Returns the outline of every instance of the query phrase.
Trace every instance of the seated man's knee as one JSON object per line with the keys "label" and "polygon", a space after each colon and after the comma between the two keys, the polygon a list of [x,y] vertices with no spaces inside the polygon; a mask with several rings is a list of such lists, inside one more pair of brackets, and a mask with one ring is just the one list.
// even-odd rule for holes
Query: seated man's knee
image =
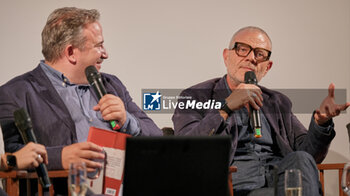
{"label": "seated man's knee", "polygon": [[316,163],[313,157],[308,153],[304,151],[294,151],[296,152],[292,152],[287,155],[288,156],[290,161],[292,161],[296,163],[303,164],[308,163],[306,164],[310,164],[311,161],[313,164],[317,164]]}

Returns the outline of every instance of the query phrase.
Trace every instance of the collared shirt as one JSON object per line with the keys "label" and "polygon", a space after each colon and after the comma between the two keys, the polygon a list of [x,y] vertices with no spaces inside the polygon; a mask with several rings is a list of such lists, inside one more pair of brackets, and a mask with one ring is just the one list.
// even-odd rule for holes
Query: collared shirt
{"label": "collared shirt", "polygon": [[[250,190],[262,187],[265,185],[265,174],[269,171],[267,167],[270,160],[277,159],[281,158],[274,153],[273,149],[274,143],[271,134],[271,129],[269,124],[265,116],[261,110],[260,114],[262,129],[261,127],[262,137],[260,138],[255,138],[252,124],[251,124],[247,108],[244,107],[240,109],[233,112],[238,129],[238,142],[237,147],[233,161],[232,165],[235,165],[239,170],[233,174],[233,185],[237,190],[242,189]],[[232,93],[225,79],[225,84],[230,94]]]}
{"label": "collared shirt", "polygon": [[[252,190],[258,188],[264,187],[266,183],[266,178],[272,167],[283,158],[278,152],[277,146],[273,141],[271,128],[262,110],[260,110],[260,114],[262,129],[261,127],[262,138],[255,138],[252,126],[247,109],[244,107],[234,111],[232,115],[234,115],[238,129],[238,142],[237,147],[232,164],[238,168],[237,172],[232,173],[233,183],[233,187],[237,190]],[[316,130],[325,133],[329,133],[330,127],[322,127],[315,123]],[[232,93],[225,79],[225,85],[230,94]]]}
{"label": "collared shirt", "polygon": [[236,152],[234,157],[233,164],[239,168],[239,172],[233,173],[234,185],[235,189],[245,189],[249,190],[259,188],[265,186],[265,181],[266,173],[270,171],[268,167],[271,160],[280,160],[280,157],[275,154],[273,150],[274,145],[271,134],[271,129],[269,124],[263,112],[260,111],[260,115],[262,128],[261,127],[262,137],[260,138],[255,138],[253,129],[251,125],[250,120],[247,109],[244,106],[242,109],[234,111],[235,118],[239,130],[238,133],[238,142]]}
{"label": "collared shirt", "polygon": [[[41,60],[40,65],[58,93],[65,104],[72,118],[75,123],[76,133],[78,142],[82,142],[87,140],[89,129],[92,126],[99,128],[108,130],[112,130],[108,122],[103,119],[100,111],[94,111],[92,108],[97,105],[98,101],[91,93],[90,85],[86,84],[76,84],[70,83],[69,79],[62,73],[54,69]],[[140,127],[138,122],[132,114],[126,112],[127,117],[126,121],[120,131],[133,135],[138,135],[140,132]]]}

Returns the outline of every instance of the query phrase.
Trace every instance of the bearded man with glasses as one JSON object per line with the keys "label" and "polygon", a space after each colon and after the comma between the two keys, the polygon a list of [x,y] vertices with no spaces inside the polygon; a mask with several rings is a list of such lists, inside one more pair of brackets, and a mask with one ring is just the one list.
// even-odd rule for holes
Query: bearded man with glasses
{"label": "bearded man with glasses", "polygon": [[[252,70],[255,74],[258,82],[271,70],[273,63],[270,59],[272,47],[271,40],[265,31],[257,27],[248,26],[239,30],[233,35],[228,48],[224,49],[223,56],[228,74],[221,78],[212,79],[193,86],[183,91],[180,97],[189,97],[197,102],[205,102],[209,100],[222,101],[222,108],[188,108],[184,110],[180,108],[176,109],[172,119],[174,124],[175,135],[229,135],[232,139],[232,144],[229,164],[237,166],[238,171],[233,174],[233,186],[235,195],[259,195],[263,194],[267,195],[274,185],[274,180],[277,180],[277,195],[284,195],[284,170],[295,168],[302,170],[302,189],[303,195],[320,195],[321,191],[316,164],[322,162],[326,155],[330,144],[335,135],[334,126],[332,118],[339,115],[341,111],[346,110],[350,103],[339,105],[335,104],[334,97],[334,84],[329,85],[329,94],[313,113],[310,124],[309,129],[305,128],[292,112],[290,100],[283,94],[258,85],[245,83],[245,73]],[[262,137],[254,137],[254,133],[250,119],[250,108],[258,110],[260,114]],[[277,169],[277,175],[273,175],[273,168]],[[186,100],[180,100],[179,101],[186,105]]]}

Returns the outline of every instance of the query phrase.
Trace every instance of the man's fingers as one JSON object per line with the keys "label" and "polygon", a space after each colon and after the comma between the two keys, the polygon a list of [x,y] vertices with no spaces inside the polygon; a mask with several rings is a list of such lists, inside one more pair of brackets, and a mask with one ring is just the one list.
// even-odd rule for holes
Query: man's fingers
{"label": "man's fingers", "polygon": [[87,159],[81,158],[77,158],[77,159],[70,161],[69,164],[75,163],[84,162],[87,170],[87,172],[92,172],[96,170],[96,168],[102,168],[103,164],[102,166],[102,163],[97,162]]}
{"label": "man's fingers", "polygon": [[326,116],[329,117],[331,116],[331,114],[328,106],[326,106],[325,109]]}
{"label": "man's fingers", "polygon": [[329,86],[328,91],[328,96],[333,97],[334,97],[334,94],[335,86],[332,82]]}
{"label": "man's fingers", "polygon": [[43,157],[41,155],[34,152],[32,152],[30,156],[31,156],[31,163],[32,167],[36,167],[35,168],[39,166],[39,164],[43,162]]}
{"label": "man's fingers", "polygon": [[118,112],[113,112],[115,113],[111,113],[103,116],[103,119],[107,121],[110,120],[118,120],[118,122],[120,118],[121,119],[123,114],[124,114],[126,113]]}
{"label": "man's fingers", "polygon": [[262,101],[260,97],[256,95],[255,97],[254,95],[254,99],[255,103],[259,106],[259,110],[260,108],[260,107],[264,106],[263,105]]}
{"label": "man's fingers", "polygon": [[[258,94],[259,101],[262,103],[263,99],[262,94]],[[261,104],[261,106],[262,106],[262,105]]]}
{"label": "man's fingers", "polygon": [[67,146],[64,147],[62,151],[62,164],[65,169],[67,169],[69,165],[70,162],[76,162],[82,159],[82,160],[89,159],[104,159],[105,157],[104,153],[102,153],[103,149],[103,148],[93,143],[89,142],[80,142],[82,143],[77,143]]}
{"label": "man's fingers", "polygon": [[322,111],[318,109],[315,111],[317,115],[321,118],[328,118],[326,117],[330,115],[329,108],[326,106],[324,109],[324,111]]}
{"label": "man's fingers", "polygon": [[342,110],[343,111],[347,109],[350,105],[350,102],[346,102],[348,103],[343,104],[341,108]]}
{"label": "man's fingers", "polygon": [[100,107],[101,112],[102,111],[106,110],[110,107],[112,106],[114,107],[121,108],[119,109],[123,108],[124,104],[123,106],[123,102],[119,97],[115,97],[113,98],[107,99],[104,101],[99,103]]}
{"label": "man's fingers", "polygon": [[258,104],[256,103],[256,99],[252,97],[250,97],[249,102],[249,103],[254,109],[259,110],[260,108]]}
{"label": "man's fingers", "polygon": [[350,102],[347,102],[347,103],[340,105],[339,106],[339,110],[342,111],[346,110],[350,105]]}
{"label": "man's fingers", "polygon": [[35,148],[38,153],[42,154],[46,154],[46,149],[44,145],[38,144],[34,144],[36,145]]}
{"label": "man's fingers", "polygon": [[[46,164],[48,164],[48,160],[47,153],[46,149],[44,145],[31,142],[30,141],[27,145],[29,149],[34,162],[34,160],[38,162],[38,164],[44,162]],[[32,163],[33,166],[35,164],[33,163]]]}
{"label": "man's fingers", "polygon": [[336,109],[335,113],[336,111],[336,116],[338,116],[340,114],[341,110],[340,109]]}
{"label": "man's fingers", "polygon": [[327,108],[330,115],[329,117],[332,117],[336,115],[337,105],[332,104],[328,104],[326,108]]}
{"label": "man's fingers", "polygon": [[101,111],[102,116],[107,116],[109,114],[116,112],[121,112],[123,108],[122,109],[121,105],[120,105],[114,104],[116,105],[110,105],[104,109],[102,110]]}
{"label": "man's fingers", "polygon": [[80,152],[79,155],[80,158],[89,159],[104,159],[105,157],[105,155],[103,153],[99,152],[92,151],[88,150],[84,150]]}
{"label": "man's fingers", "polygon": [[108,94],[104,95],[99,101],[100,106],[102,103],[113,101],[117,99],[121,99],[119,97],[111,94]]}
{"label": "man's fingers", "polygon": [[263,100],[262,93],[260,89],[255,89],[249,92],[252,93],[250,95],[255,98],[257,98],[262,101]]}
{"label": "man's fingers", "polygon": [[99,146],[91,142],[84,142],[80,143],[77,143],[77,145],[79,145],[81,150],[89,150],[98,152],[102,152],[103,151],[102,147]]}
{"label": "man's fingers", "polygon": [[[254,101],[259,107],[259,110],[261,106],[262,108],[263,102],[262,104],[263,99],[262,94],[260,93],[262,93],[260,89],[254,89],[251,91],[250,92],[251,99],[252,97]],[[257,109],[256,107],[255,109]]]}
{"label": "man's fingers", "polygon": [[99,111],[100,110],[100,106],[98,105],[97,105],[93,107],[94,112],[95,111]]}
{"label": "man's fingers", "polygon": [[46,153],[40,153],[40,155],[42,158],[44,163],[47,164],[48,164],[48,158]]}
{"label": "man's fingers", "polygon": [[96,170],[96,168],[93,168],[87,167],[86,170],[88,173],[91,172],[95,172]]}
{"label": "man's fingers", "polygon": [[321,115],[320,109],[319,111],[318,109],[314,112],[318,115]]}
{"label": "man's fingers", "polygon": [[102,168],[102,163],[96,162],[91,160],[85,159],[84,161],[87,169],[88,169],[88,172],[90,168],[90,172],[97,168]]}
{"label": "man's fingers", "polygon": [[32,166],[35,168],[39,166],[39,162],[35,160],[32,162]]}
{"label": "man's fingers", "polygon": [[[339,115],[341,112],[342,111],[346,110],[350,105],[349,103],[344,103],[346,104],[336,105],[330,105],[326,108],[328,108],[328,110],[330,117],[334,117]],[[328,113],[327,114],[328,116]]]}
{"label": "man's fingers", "polygon": [[38,154],[35,160],[39,163],[39,164],[44,162],[44,158],[39,154]]}

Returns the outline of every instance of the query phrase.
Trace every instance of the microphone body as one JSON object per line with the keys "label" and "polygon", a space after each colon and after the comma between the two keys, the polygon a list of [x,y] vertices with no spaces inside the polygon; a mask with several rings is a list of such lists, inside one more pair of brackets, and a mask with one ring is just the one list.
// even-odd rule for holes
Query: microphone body
{"label": "microphone body", "polygon": [[[250,105],[250,112],[251,110],[250,118],[252,127],[253,125],[254,132],[254,136],[255,138],[259,138],[262,137],[261,130],[261,124],[260,111],[255,109],[251,106]],[[257,85],[257,80],[254,72],[253,71],[249,71],[245,73],[245,83],[248,84],[252,84]]]}
{"label": "microphone body", "polygon": [[[17,127],[25,144],[29,143],[30,142],[37,143],[37,140],[34,134],[31,120],[27,112],[22,108],[14,112],[15,124]],[[46,166],[44,163],[40,163],[38,167],[35,168],[40,182],[44,189],[45,188],[49,188],[51,185]]]}
{"label": "microphone body", "polygon": [[[86,67],[85,72],[86,76],[89,83],[93,88],[99,100],[105,95],[107,94],[106,90],[102,82],[101,75],[93,65]],[[113,130],[118,130],[121,128],[119,122],[115,120],[110,121],[110,123]]]}

